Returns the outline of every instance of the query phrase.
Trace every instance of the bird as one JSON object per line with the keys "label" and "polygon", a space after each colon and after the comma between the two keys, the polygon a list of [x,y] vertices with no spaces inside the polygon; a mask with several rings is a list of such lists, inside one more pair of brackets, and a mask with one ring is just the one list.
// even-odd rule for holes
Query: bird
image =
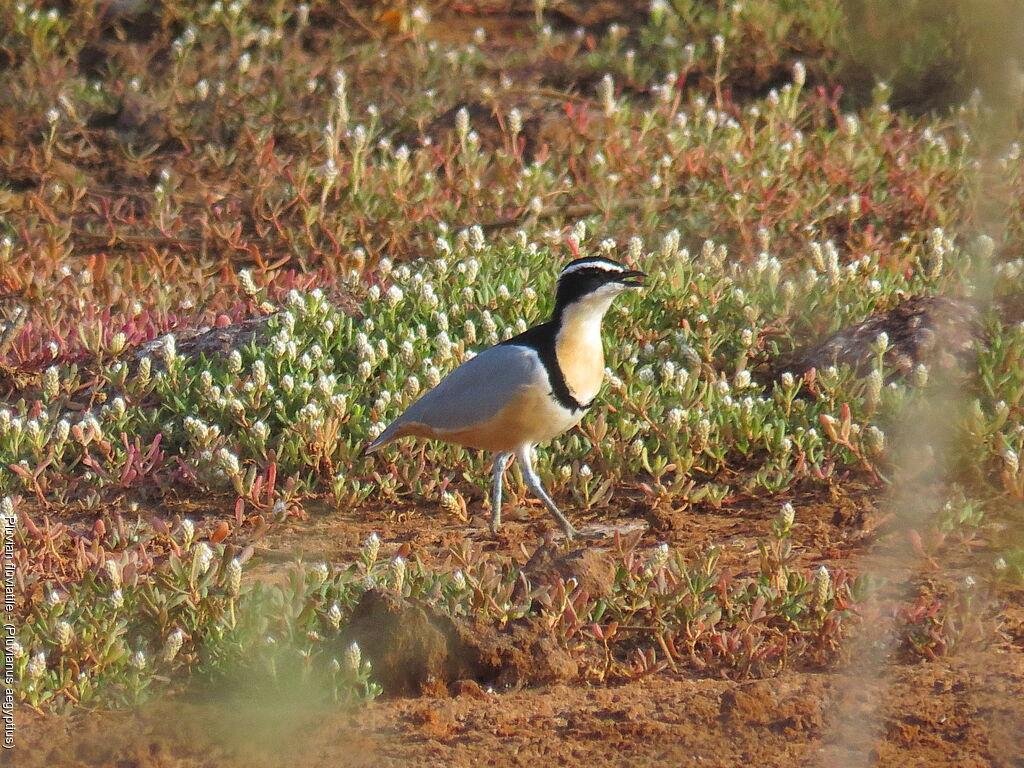
{"label": "bird", "polygon": [[490,531],[495,535],[501,526],[503,474],[513,457],[518,460],[527,486],[559,523],[567,539],[573,539],[578,532],[545,490],[531,460],[534,446],[548,441],[577,425],[598,394],[604,377],[605,364],[601,328],[603,319],[613,300],[627,289],[641,286],[645,274],[604,257],[593,256],[574,259],[561,270],[557,280],[554,307],[550,319],[483,351],[458,366],[395,419],[363,450],[366,456],[395,440],[408,436],[439,440],[493,453]]}

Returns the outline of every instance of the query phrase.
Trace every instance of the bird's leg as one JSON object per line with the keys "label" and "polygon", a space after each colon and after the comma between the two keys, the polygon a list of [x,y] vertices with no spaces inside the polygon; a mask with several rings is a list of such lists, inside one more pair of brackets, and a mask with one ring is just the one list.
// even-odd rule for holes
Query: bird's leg
{"label": "bird's leg", "polygon": [[520,463],[521,469],[528,488],[544,503],[550,513],[554,516],[561,526],[567,539],[572,540],[575,536],[577,531],[549,496],[543,487],[539,478],[532,466],[531,446],[527,445],[517,450],[515,454]]}
{"label": "bird's leg", "polygon": [[497,454],[494,459],[493,466],[491,500],[492,505],[491,520],[490,524],[491,532],[496,534],[501,524],[501,513],[503,486],[503,474],[513,454],[508,452]]}

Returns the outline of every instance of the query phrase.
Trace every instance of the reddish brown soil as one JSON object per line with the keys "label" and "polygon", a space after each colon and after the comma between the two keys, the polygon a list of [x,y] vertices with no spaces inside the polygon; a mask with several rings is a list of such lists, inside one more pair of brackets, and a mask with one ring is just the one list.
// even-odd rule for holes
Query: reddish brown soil
{"label": "reddish brown soil", "polygon": [[591,688],[563,685],[495,694],[467,685],[457,696],[380,700],[355,713],[277,709],[271,704],[242,713],[190,704],[158,704],[138,713],[60,718],[27,717],[20,734],[23,766],[101,766],[161,768],[296,764],[308,766],[499,765],[688,765],[731,766],[738,765],[1021,766],[1024,747],[1022,692],[1024,669],[1019,654],[993,653],[978,657],[890,667],[884,680],[869,684],[834,674],[787,673],[777,678],[739,683],[664,674],[620,686]]}
{"label": "reddish brown soil", "polygon": [[[992,636],[946,659],[920,662],[899,651],[873,665],[875,627],[866,627],[851,641],[857,666],[847,670],[789,671],[773,679],[737,681],[703,678],[687,670],[666,670],[626,683],[599,685],[564,682],[528,687],[531,681],[572,678],[555,649],[537,645],[538,631],[522,633],[523,648],[451,629],[428,612],[417,618],[403,613],[398,623],[416,621],[425,631],[439,631],[464,657],[450,679],[473,676],[474,664],[494,663],[520,669],[524,659],[513,656],[534,642],[527,657],[548,662],[550,669],[498,679],[495,691],[465,679],[452,685],[419,686],[431,692],[382,699],[355,711],[314,708],[297,696],[286,701],[214,702],[180,698],[151,703],[132,713],[82,713],[66,718],[19,712],[17,765],[181,768],[192,766],[570,765],[737,765],[1024,766],[1024,591],[1003,587],[990,605]],[[894,530],[869,493],[795,494],[799,520],[793,535],[802,562],[879,570],[909,593],[942,590],[969,573],[984,574],[994,554],[984,544],[984,531],[969,541],[924,542],[922,553]],[[510,518],[498,540],[489,536],[478,513],[466,524],[423,505],[389,517],[324,509],[275,528],[260,542],[261,572],[271,578],[291,556],[344,562],[371,530],[380,531],[386,552],[402,547],[439,567],[466,536],[482,547],[527,559],[551,528],[548,518],[534,507]],[[618,519],[612,509],[572,515],[587,532],[655,527],[644,535],[645,545],[664,539],[691,555],[714,543],[723,547],[723,564],[737,572],[757,567],[756,541],[767,533],[779,503],[748,500],[719,509],[651,510],[638,502]],[[531,567],[573,572],[597,585],[603,577],[601,554],[564,553],[556,548],[537,557]],[[410,609],[382,598],[366,609],[374,622]],[[600,540],[586,549],[601,550]]]}
{"label": "reddish brown soil", "polygon": [[[388,766],[565,765],[836,766],[1023,767],[1024,759],[1024,591],[1003,588],[989,605],[991,636],[949,658],[924,663],[900,655],[873,666],[872,626],[851,641],[861,664],[844,671],[791,670],[773,679],[737,681],[703,678],[685,670],[666,670],[626,683],[599,685],[560,682],[530,687],[487,690],[467,679],[425,695],[392,696],[352,711],[314,708],[298,697],[276,701],[203,702],[182,697],[152,702],[132,712],[80,712],[68,718],[18,710],[14,765],[131,768],[190,768],[204,766]],[[940,590],[970,574],[986,574],[994,554],[985,543],[1006,533],[983,529],[972,541],[914,542],[894,530],[880,500],[848,490],[794,496],[799,519],[794,534],[801,564],[879,570],[909,593]],[[307,508],[309,519],[277,525],[257,545],[258,576],[273,579],[291,559],[342,561],[350,560],[369,531],[379,531],[389,553],[401,547],[432,565],[443,565],[450,550],[468,538],[481,548],[529,559],[552,525],[536,504],[520,516],[510,512],[500,538],[489,536],[476,502],[476,516],[468,523],[445,516],[435,505],[410,505],[400,513]],[[571,514],[586,530],[607,533],[609,526],[646,530],[644,545],[664,539],[689,556],[714,544],[723,547],[722,566],[738,571],[756,569],[758,541],[767,534],[780,501],[739,500],[723,508],[655,509],[618,497],[623,509]],[[469,660],[450,674],[470,676],[490,658],[507,667],[523,667],[532,657],[485,635],[473,638],[430,615],[382,600],[364,609],[375,621],[390,616],[433,633]],[[439,15],[430,35],[446,44],[465,42],[479,25],[487,30],[488,46],[517,46],[532,15],[532,3],[463,3],[482,10],[469,16]],[[510,72],[518,82],[552,84],[579,93],[593,93],[593,72],[577,70],[557,51],[543,67]],[[619,13],[648,3],[557,3],[548,3],[563,24],[588,25],[620,19]],[[538,632],[522,635],[540,671],[507,680],[511,686],[572,674],[556,663],[559,650],[538,644]],[[572,568],[593,594],[606,578],[599,559],[550,554],[536,560],[535,567]],[[162,518],[186,513],[196,518],[216,505],[204,500],[159,509]],[[426,642],[421,649],[427,664],[441,664]],[[735,83],[735,92],[760,90],[760,83]],[[227,518],[227,501],[206,522]],[[359,637],[365,648],[373,645],[369,627]]]}

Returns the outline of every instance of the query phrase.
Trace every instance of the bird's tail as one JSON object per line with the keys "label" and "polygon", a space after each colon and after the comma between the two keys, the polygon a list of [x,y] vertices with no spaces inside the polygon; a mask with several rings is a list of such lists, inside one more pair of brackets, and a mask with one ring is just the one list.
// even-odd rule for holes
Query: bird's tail
{"label": "bird's tail", "polygon": [[378,450],[384,445],[386,441],[382,441],[380,437],[378,437],[366,446],[363,450],[360,455],[364,457],[376,452]]}
{"label": "bird's tail", "polygon": [[399,433],[400,423],[394,422],[387,427],[381,434],[365,447],[360,456],[366,456],[375,452],[388,443],[401,436]]}

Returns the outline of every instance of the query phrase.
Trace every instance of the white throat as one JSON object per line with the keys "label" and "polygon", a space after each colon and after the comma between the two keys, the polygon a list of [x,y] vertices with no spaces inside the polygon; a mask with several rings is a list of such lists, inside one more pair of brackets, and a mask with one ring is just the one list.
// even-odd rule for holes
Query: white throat
{"label": "white throat", "polygon": [[570,305],[563,310],[559,331],[566,330],[584,337],[595,336],[599,341],[602,320],[609,309],[613,300],[622,290],[615,290],[616,286],[602,288]]}
{"label": "white throat", "polygon": [[589,404],[596,396],[603,380],[604,368],[604,358],[601,331],[602,320],[613,300],[623,290],[620,285],[611,284],[602,288],[564,308],[561,315],[556,337],[556,357],[568,387],[574,398],[583,405]]}

